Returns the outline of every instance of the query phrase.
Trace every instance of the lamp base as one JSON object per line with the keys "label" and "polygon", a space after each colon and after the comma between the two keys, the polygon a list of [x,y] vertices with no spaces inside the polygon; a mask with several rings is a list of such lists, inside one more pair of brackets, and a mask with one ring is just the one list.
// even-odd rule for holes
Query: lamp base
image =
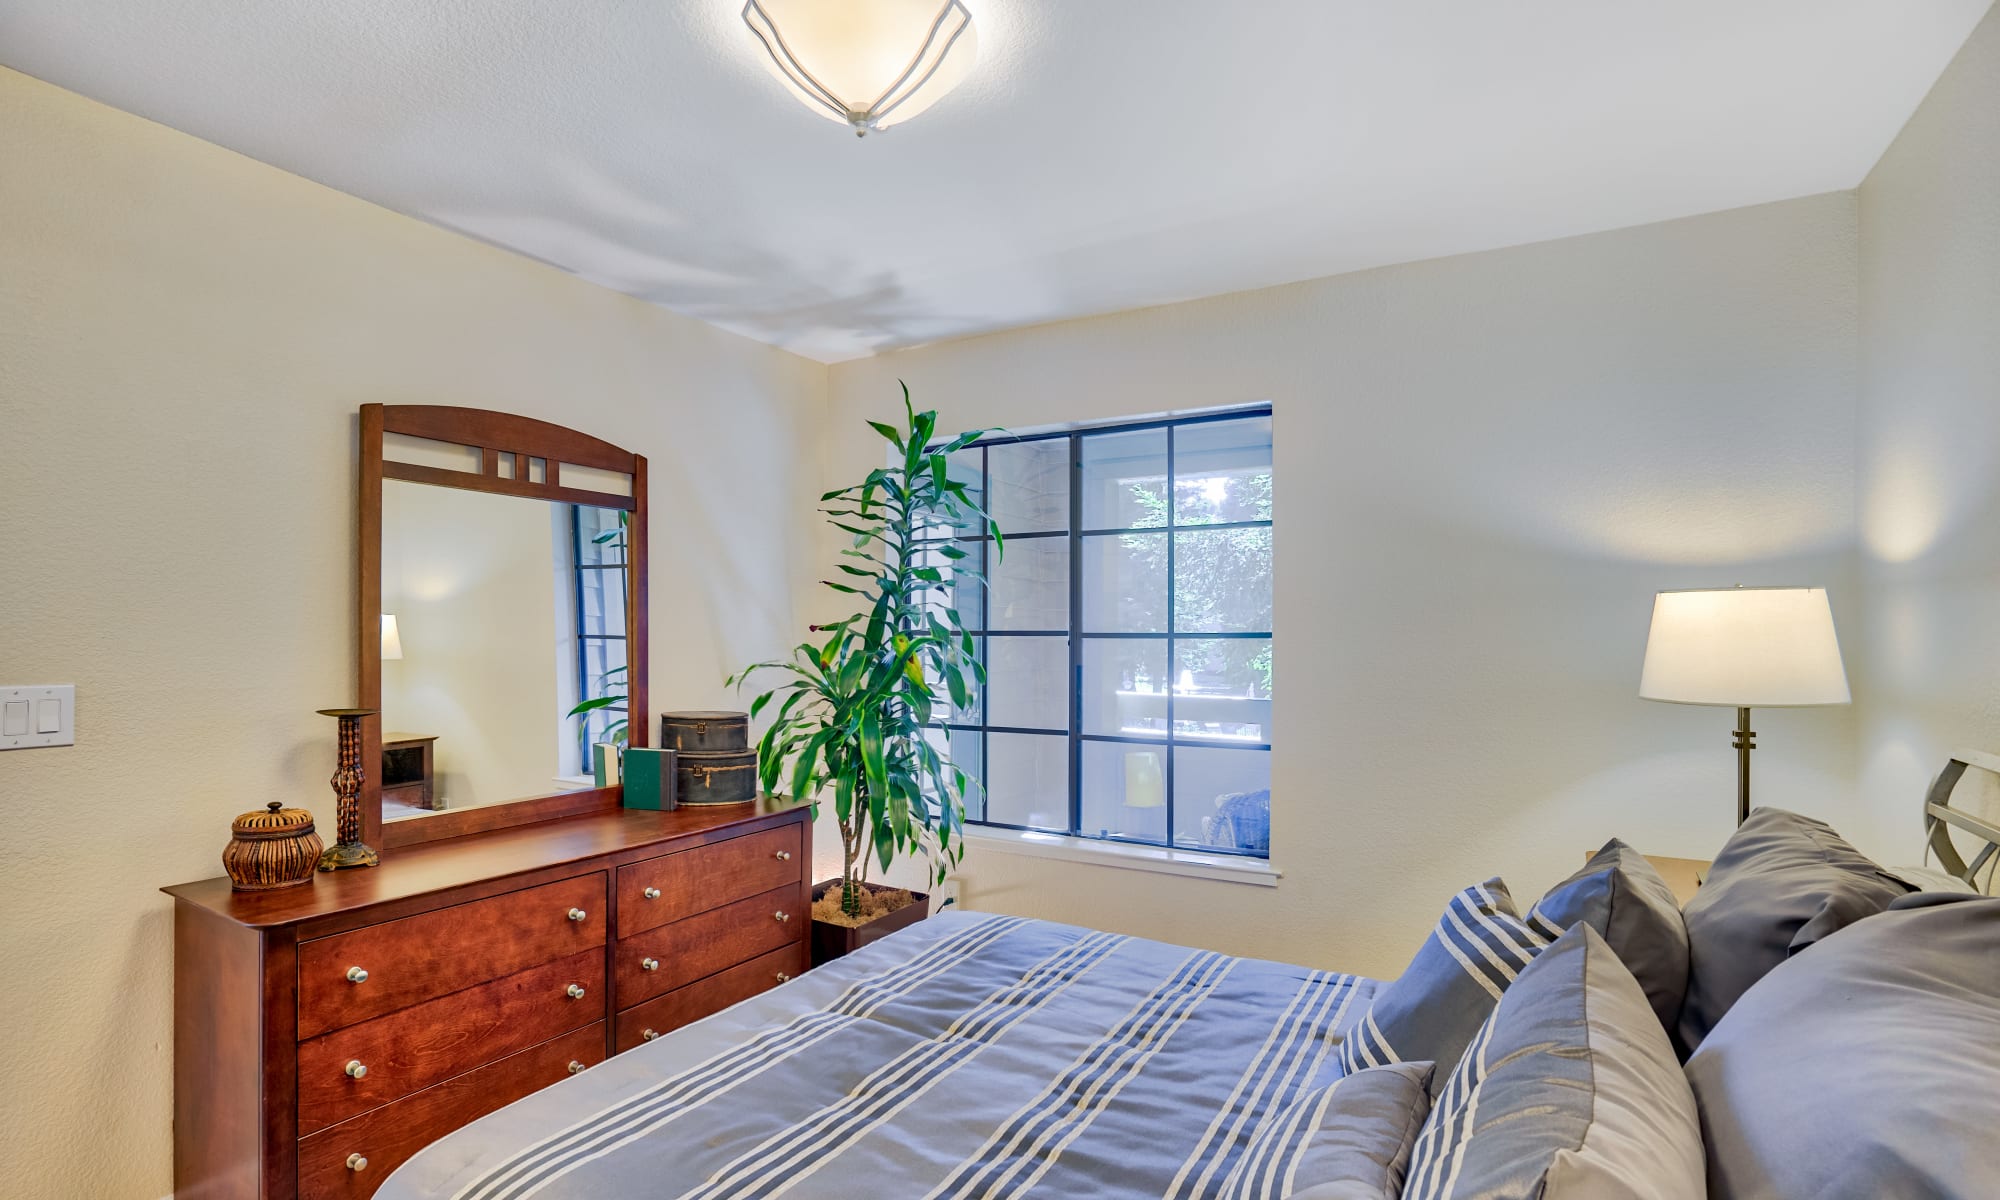
{"label": "lamp base", "polygon": [[1738,707],[1737,712],[1737,723],[1732,744],[1738,755],[1738,826],[1746,821],[1750,811],[1750,756],[1755,747],[1755,733],[1750,727],[1750,707]]}
{"label": "lamp base", "polygon": [[378,866],[379,862],[379,852],[358,841],[352,842],[340,842],[326,849],[320,857],[317,866],[318,871],[332,871],[353,868]]}

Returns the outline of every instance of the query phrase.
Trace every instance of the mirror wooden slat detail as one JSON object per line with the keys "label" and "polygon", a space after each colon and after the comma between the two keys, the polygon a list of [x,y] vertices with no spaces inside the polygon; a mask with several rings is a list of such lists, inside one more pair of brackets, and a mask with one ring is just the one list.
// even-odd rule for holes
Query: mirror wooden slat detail
{"label": "mirror wooden slat detail", "polygon": [[[646,464],[644,457],[583,433],[539,420],[480,409],[413,405],[364,405],[360,412],[357,633],[359,707],[382,709],[384,696],[381,627],[384,608],[384,482],[388,481],[553,502],[624,513],[624,632],[627,732],[632,746],[648,746]],[[583,813],[615,809],[622,799],[618,788],[583,787],[384,822],[382,722],[397,723],[398,714],[388,713],[363,722],[363,791],[364,841],[383,850]],[[521,696],[519,705],[541,705],[551,697]],[[470,470],[441,466],[442,462],[461,462]],[[581,773],[590,772],[587,745]],[[557,744],[557,730],[550,729],[550,745]],[[412,645],[407,627],[402,642]]]}

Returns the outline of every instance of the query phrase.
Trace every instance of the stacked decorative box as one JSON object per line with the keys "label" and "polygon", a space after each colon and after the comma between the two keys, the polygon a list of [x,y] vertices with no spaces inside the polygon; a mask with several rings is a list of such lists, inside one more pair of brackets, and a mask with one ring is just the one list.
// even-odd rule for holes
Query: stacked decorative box
{"label": "stacked decorative box", "polygon": [[679,803],[683,805],[714,805],[752,801],[757,793],[757,753],[748,745],[748,713],[720,711],[665,712],[662,717],[662,747],[675,752]]}

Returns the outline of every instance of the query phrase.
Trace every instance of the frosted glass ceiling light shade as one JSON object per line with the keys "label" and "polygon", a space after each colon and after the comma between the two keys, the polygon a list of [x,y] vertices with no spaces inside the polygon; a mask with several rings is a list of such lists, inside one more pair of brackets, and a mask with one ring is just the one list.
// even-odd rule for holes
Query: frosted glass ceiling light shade
{"label": "frosted glass ceiling light shade", "polygon": [[977,57],[977,39],[970,13],[959,0],[748,0],[743,18],[768,54],[768,64],[813,111],[851,126],[859,137],[904,121],[928,108],[965,78]]}

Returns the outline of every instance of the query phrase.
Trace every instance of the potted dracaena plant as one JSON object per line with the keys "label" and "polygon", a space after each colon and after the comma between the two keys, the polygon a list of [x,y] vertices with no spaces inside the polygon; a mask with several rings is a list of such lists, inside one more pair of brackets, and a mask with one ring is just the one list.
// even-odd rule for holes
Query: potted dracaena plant
{"label": "potted dracaena plant", "polygon": [[948,457],[989,431],[972,431],[935,445],[936,412],[915,412],[903,386],[904,425],[868,422],[894,448],[894,464],[871,471],[861,482],[821,496],[822,511],[848,542],[838,567],[844,579],[824,581],[827,587],[859,604],[858,612],[809,629],[820,639],[796,646],[789,659],[755,664],[729,681],[738,687],[758,672],[778,672],[792,678],[753,699],[751,718],[772,711],[771,723],[757,745],[763,790],[832,801],[842,845],[842,875],[814,888],[814,962],[824,962],[923,918],[927,897],[867,881],[871,861],[886,871],[900,853],[925,858],[932,883],[941,883],[963,853],[964,797],[975,782],[940,749],[946,699],[964,709],[986,677],[963,619],[950,601],[957,583],[984,580],[968,553],[948,540],[955,531],[990,529],[996,557],[1002,548],[998,529],[963,482],[951,477]]}

